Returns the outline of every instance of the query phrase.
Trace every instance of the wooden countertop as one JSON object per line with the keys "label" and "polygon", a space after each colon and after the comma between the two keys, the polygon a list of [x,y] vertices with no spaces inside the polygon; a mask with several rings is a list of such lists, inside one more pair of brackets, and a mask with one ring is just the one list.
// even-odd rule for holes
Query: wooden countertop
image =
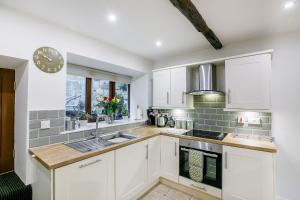
{"label": "wooden countertop", "polygon": [[235,147],[242,148],[259,151],[267,152],[271,153],[275,153],[277,152],[277,148],[275,144],[272,142],[255,140],[253,139],[249,139],[234,137],[233,134],[229,133],[222,141],[223,145]]}
{"label": "wooden countertop", "polygon": [[226,136],[223,141],[212,140],[210,139],[200,138],[182,135],[185,132],[173,133],[168,129],[164,128],[150,127],[141,127],[143,128],[138,128],[126,130],[129,133],[138,135],[138,137],[129,141],[96,150],[90,152],[82,153],[71,148],[63,144],[56,144],[33,148],[29,149],[29,153],[33,155],[39,162],[49,170],[54,169],[68,165],[88,158],[119,149],[126,146],[160,135],[164,135],[184,139],[190,139],[190,140],[206,142],[225,145],[236,147],[268,152],[274,153],[276,152],[276,148],[275,144],[271,143],[264,142],[252,140],[250,141],[246,139],[235,138],[230,134]]}

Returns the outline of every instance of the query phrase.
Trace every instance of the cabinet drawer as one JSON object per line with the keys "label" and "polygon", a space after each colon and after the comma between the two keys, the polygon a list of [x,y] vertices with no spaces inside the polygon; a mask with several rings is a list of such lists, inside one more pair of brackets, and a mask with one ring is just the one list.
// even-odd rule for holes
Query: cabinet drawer
{"label": "cabinet drawer", "polygon": [[221,198],[222,194],[222,190],[211,186],[200,183],[198,183],[192,180],[188,179],[184,177],[179,176],[179,183],[183,185],[187,186],[199,191],[207,193],[216,197]]}

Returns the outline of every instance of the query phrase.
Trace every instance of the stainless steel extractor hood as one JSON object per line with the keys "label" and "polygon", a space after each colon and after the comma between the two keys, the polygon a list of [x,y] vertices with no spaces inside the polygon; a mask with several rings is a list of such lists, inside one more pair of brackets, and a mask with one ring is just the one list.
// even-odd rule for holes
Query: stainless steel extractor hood
{"label": "stainless steel extractor hood", "polygon": [[223,92],[217,90],[217,77],[216,68],[217,67],[212,64],[202,64],[193,69],[191,80],[191,91],[187,93],[193,95],[212,94],[222,94]]}

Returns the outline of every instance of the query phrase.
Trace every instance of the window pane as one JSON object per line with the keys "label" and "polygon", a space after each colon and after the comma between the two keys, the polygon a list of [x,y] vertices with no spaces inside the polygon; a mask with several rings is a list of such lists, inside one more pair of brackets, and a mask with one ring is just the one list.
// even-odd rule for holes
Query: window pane
{"label": "window pane", "polygon": [[100,96],[104,97],[108,97],[109,95],[109,81],[107,80],[92,79],[92,90],[91,105],[92,113],[96,113],[95,112],[97,108],[96,106],[98,102],[97,101],[97,97],[101,97]]}
{"label": "window pane", "polygon": [[123,105],[123,109],[126,108],[124,109],[128,110],[128,84],[124,83],[116,82],[115,89],[116,97],[120,99],[121,104]]}
{"label": "window pane", "polygon": [[85,107],[86,81],[85,77],[71,75],[67,75],[66,97],[66,106],[67,116],[72,117],[76,116],[76,114],[80,111],[81,111],[85,112]]}

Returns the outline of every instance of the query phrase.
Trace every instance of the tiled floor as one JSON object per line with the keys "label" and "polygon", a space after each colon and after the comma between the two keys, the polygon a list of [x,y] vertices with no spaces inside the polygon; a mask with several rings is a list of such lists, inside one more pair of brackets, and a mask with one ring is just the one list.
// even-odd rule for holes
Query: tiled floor
{"label": "tiled floor", "polygon": [[201,200],[187,194],[162,184],[160,184],[153,189],[144,197],[140,200]]}

